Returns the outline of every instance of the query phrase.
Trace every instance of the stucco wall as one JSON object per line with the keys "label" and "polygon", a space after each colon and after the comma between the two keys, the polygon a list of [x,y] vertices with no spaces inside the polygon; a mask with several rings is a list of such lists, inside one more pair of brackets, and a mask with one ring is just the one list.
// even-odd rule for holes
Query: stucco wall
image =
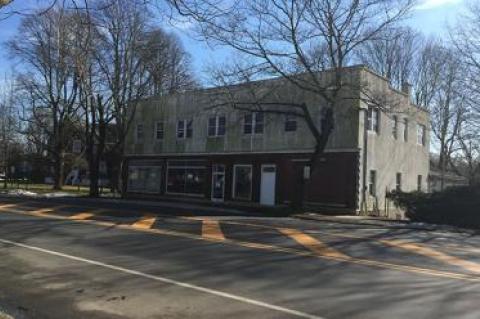
{"label": "stucco wall", "polygon": [[[373,210],[373,205],[376,204],[381,214],[389,213],[395,216],[398,212],[391,202],[385,201],[386,192],[396,189],[396,174],[401,172],[402,180],[401,186],[402,191],[416,191],[418,174],[422,176],[422,190],[426,192],[428,188],[429,156],[429,146],[430,140],[429,135],[429,116],[427,112],[411,104],[407,94],[391,89],[385,79],[368,71],[364,71],[364,79],[374,89],[387,92],[390,96],[386,103],[390,104],[380,113],[379,132],[367,131],[367,153],[366,186],[368,187],[370,170],[375,170],[377,175],[376,198],[371,196],[367,193],[367,205],[369,210]],[[425,145],[417,144],[417,123],[426,126]],[[362,114],[360,121],[359,132],[359,144],[363,150],[365,126],[365,118]],[[397,139],[393,135],[393,116],[398,118]],[[408,140],[404,141],[404,119],[408,119]],[[361,180],[359,192],[363,189],[363,151],[361,161]],[[365,109],[369,106],[364,101],[361,106]]]}
{"label": "stucco wall", "polygon": [[[245,111],[236,110],[229,106],[221,105],[214,96],[219,94],[214,90],[199,90],[174,95],[149,99],[139,103],[127,140],[126,155],[149,155],[182,153],[186,154],[264,152],[307,152],[313,150],[314,140],[311,133],[303,119],[299,118],[297,122],[297,130],[293,132],[286,132],[284,128],[285,122],[285,116],[276,114],[265,114],[265,126],[264,133],[259,135],[249,135],[243,134],[243,120]],[[357,148],[358,135],[358,99],[351,97],[357,97],[358,93],[350,90],[336,107],[335,118],[335,129],[329,140],[327,148],[331,151]],[[298,103],[306,103],[315,121],[319,126],[322,116],[322,108],[325,104],[319,96],[309,92],[302,91],[291,84],[284,83],[276,86],[274,93],[269,101],[276,101]],[[216,114],[226,115],[227,125],[225,137],[207,137],[207,130],[208,118]],[[193,137],[185,139],[176,139],[176,129],[177,121],[183,119],[193,119]],[[163,121],[165,126],[164,139],[159,141],[154,138],[155,121]],[[144,123],[145,139],[137,143],[134,137],[134,129],[137,123]],[[354,80],[359,73],[355,68],[347,80]]]}

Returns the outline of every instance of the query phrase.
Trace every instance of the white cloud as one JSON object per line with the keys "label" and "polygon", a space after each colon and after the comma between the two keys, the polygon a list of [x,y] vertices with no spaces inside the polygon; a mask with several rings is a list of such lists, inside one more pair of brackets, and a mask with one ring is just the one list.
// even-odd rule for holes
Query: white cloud
{"label": "white cloud", "polygon": [[424,10],[436,8],[448,5],[451,5],[460,3],[463,0],[423,0],[417,7],[417,9],[422,10]]}

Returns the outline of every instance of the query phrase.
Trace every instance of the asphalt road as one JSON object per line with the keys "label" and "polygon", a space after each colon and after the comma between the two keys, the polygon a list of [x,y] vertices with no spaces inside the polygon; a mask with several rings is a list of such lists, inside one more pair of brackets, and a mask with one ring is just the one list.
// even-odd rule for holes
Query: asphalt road
{"label": "asphalt road", "polygon": [[211,214],[205,209],[153,207],[142,207],[131,204],[101,204],[80,200],[59,200],[39,201],[0,198],[0,310],[16,318],[99,318],[368,318],[480,318],[480,237],[459,233],[398,229],[300,220],[292,218],[263,218],[259,216],[223,216],[219,213]]}

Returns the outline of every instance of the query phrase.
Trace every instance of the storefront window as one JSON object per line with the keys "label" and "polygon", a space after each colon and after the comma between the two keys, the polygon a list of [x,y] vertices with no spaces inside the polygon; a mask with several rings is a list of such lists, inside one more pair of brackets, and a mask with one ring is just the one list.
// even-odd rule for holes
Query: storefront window
{"label": "storefront window", "polygon": [[251,199],[252,187],[252,166],[248,165],[239,165],[234,167],[234,198],[238,199],[249,200]]}
{"label": "storefront window", "polygon": [[199,165],[199,162],[188,162],[190,161],[181,162],[175,161],[177,162],[169,162],[167,176],[167,192],[170,193],[186,194],[199,195],[203,195],[205,187],[205,166]]}
{"label": "storefront window", "polygon": [[148,193],[160,193],[161,171],[161,166],[130,166],[128,173],[128,183],[127,188],[129,192]]}

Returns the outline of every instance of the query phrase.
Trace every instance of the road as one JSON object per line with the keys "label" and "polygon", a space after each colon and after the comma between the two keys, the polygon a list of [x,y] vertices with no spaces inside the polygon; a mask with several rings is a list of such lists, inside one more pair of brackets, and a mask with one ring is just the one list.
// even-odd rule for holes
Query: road
{"label": "road", "polygon": [[81,200],[35,200],[0,198],[0,309],[16,318],[62,318],[285,318],[480,318],[480,238],[469,234],[311,221],[289,218],[267,218],[259,216],[229,216],[210,212],[206,209],[186,210],[175,208],[138,206],[133,204],[102,204]]}

